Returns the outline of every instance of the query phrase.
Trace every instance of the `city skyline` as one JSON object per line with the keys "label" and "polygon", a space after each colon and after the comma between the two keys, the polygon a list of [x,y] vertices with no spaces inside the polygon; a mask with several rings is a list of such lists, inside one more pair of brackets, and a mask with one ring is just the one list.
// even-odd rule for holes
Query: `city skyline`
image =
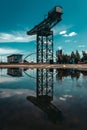
{"label": "city skyline", "polygon": [[54,53],[55,55],[55,51],[59,48],[63,49],[65,53],[69,53],[70,55],[71,51],[79,50],[77,51],[81,52],[82,50],[87,51],[87,40],[86,36],[87,32],[86,27],[87,29],[87,19],[85,13],[87,10],[86,6],[87,2],[85,1],[77,0],[76,2],[75,0],[71,1],[67,0],[67,2],[59,0],[51,0],[49,3],[49,0],[41,0],[43,1],[37,0],[38,1],[32,0],[25,0],[27,1],[21,0],[16,1],[18,0],[13,1],[9,0],[8,1],[4,0],[4,1],[1,0],[0,3],[0,56],[7,58],[5,57],[11,54],[18,53],[24,54],[24,56],[28,55],[29,53],[37,51],[36,50],[36,37],[34,36],[27,36],[26,32],[30,29],[31,29],[45,18],[47,14],[54,6],[59,5],[63,7],[63,10],[62,21],[55,26],[55,28],[53,28],[54,34]]}

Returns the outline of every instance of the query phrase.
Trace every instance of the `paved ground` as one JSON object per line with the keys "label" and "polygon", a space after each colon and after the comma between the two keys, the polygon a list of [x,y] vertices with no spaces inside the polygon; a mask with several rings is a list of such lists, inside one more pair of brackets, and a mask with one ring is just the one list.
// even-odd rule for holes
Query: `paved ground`
{"label": "paved ground", "polygon": [[17,67],[26,68],[76,68],[83,69],[87,69],[87,64],[0,64],[0,68],[19,68]]}

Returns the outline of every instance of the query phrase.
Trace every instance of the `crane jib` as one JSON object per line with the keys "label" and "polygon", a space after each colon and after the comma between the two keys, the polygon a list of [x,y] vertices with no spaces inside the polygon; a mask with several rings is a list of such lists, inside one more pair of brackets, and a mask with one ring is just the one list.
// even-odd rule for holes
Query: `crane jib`
{"label": "crane jib", "polygon": [[28,31],[27,32],[28,35],[33,35],[38,34],[39,30],[40,32],[43,31],[48,31],[46,30],[50,31],[51,29],[52,28],[59,22],[62,20],[62,7],[58,6],[54,7],[50,12],[49,10],[48,15],[46,19],[45,19],[40,23],[30,30]]}

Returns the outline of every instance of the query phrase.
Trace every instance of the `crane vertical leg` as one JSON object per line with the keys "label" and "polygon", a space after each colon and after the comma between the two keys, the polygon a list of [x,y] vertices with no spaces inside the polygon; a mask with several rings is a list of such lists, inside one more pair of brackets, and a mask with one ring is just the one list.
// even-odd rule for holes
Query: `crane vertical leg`
{"label": "crane vertical leg", "polygon": [[53,32],[52,31],[48,34],[50,35],[45,35],[41,34],[43,35],[40,34],[40,36],[38,33],[37,38],[37,63],[52,63],[53,61]]}
{"label": "crane vertical leg", "polygon": [[37,35],[37,63],[43,63],[43,36],[41,36]]}
{"label": "crane vertical leg", "polygon": [[37,69],[37,98],[44,98],[44,97],[49,100],[53,100],[53,70],[41,69]]}

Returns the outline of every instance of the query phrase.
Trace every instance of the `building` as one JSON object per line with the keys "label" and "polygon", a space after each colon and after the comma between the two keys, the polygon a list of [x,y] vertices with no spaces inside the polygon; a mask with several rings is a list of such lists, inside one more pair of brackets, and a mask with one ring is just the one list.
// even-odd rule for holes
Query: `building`
{"label": "building", "polygon": [[10,63],[22,63],[22,56],[24,55],[20,54],[13,54],[7,57],[7,62]]}
{"label": "building", "polygon": [[57,57],[59,55],[60,55],[64,54],[63,53],[62,49],[58,50],[56,52]]}
{"label": "building", "polygon": [[62,63],[63,56],[63,52],[61,48],[60,50],[57,50],[56,53],[56,63]]}

